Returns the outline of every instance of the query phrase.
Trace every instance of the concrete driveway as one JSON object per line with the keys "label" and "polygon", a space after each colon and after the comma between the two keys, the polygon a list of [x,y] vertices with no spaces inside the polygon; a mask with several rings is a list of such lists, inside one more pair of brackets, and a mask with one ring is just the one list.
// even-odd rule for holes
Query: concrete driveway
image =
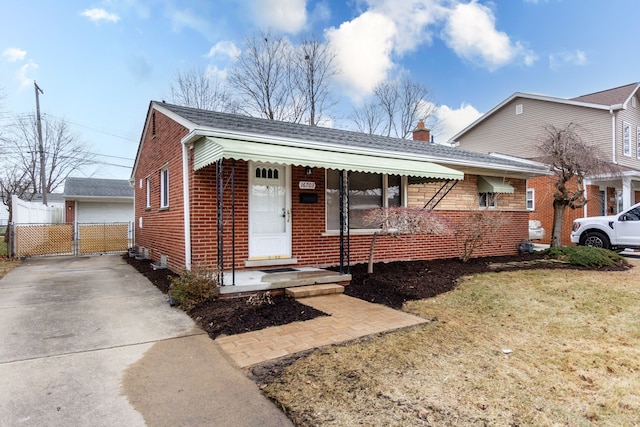
{"label": "concrete driveway", "polygon": [[202,425],[231,426],[286,426],[292,423],[260,393],[257,387],[227,360],[215,342],[211,340],[180,310],[169,307],[165,295],[118,256],[30,258],[0,280],[0,426],[137,426],[148,425],[195,426]]}

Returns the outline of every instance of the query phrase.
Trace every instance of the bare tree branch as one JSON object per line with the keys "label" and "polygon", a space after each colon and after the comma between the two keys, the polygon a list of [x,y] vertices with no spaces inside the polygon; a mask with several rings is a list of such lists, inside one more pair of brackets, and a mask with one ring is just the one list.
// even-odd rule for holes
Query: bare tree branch
{"label": "bare tree branch", "polygon": [[607,174],[614,176],[619,175],[619,168],[606,160],[606,156],[595,146],[585,143],[581,135],[586,132],[580,125],[574,122],[570,122],[564,127],[559,127],[549,124],[544,126],[541,138],[537,146],[542,162],[549,164],[554,174],[554,184],[555,190],[553,197],[554,216],[552,231],[551,246],[561,246],[562,224],[564,212],[567,207],[574,209],[583,207],[587,202],[584,186],[584,180],[588,175]]}
{"label": "bare tree branch", "polygon": [[245,40],[245,47],[231,70],[228,80],[230,85],[237,91],[244,101],[243,107],[246,113],[250,115],[257,114],[268,119],[300,123],[306,110],[303,96],[297,96],[295,81],[293,74],[292,57],[293,48],[288,39],[275,35],[270,32],[260,32]]}
{"label": "bare tree branch", "polygon": [[202,67],[199,68],[195,67],[184,70],[179,70],[176,74],[171,89],[172,102],[178,105],[186,106],[200,109],[225,112],[237,112],[239,109],[239,104],[233,98],[230,92],[222,81],[214,74],[207,69]]}

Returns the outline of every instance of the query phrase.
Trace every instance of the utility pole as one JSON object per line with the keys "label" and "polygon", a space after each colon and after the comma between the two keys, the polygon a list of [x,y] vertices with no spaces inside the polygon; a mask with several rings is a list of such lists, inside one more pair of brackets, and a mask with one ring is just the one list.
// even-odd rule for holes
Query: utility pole
{"label": "utility pole", "polygon": [[42,131],[40,110],[39,99],[39,93],[45,94],[44,93],[34,80],[35,93],[36,99],[36,110],[37,128],[39,148],[40,164],[40,182],[42,197],[42,201],[43,205],[47,205],[46,177],[45,164],[45,156],[43,144]]}

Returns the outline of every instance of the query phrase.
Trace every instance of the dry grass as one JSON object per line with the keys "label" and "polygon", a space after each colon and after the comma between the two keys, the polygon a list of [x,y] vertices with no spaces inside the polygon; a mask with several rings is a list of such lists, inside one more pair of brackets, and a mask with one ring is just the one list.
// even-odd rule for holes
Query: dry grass
{"label": "dry grass", "polygon": [[20,260],[8,260],[0,258],[0,279],[6,274],[18,265],[20,264]]}
{"label": "dry grass", "polygon": [[265,392],[280,403],[297,425],[310,426],[413,426],[424,425],[447,426],[510,426],[514,425],[555,426],[640,426],[640,291],[636,270],[617,273],[559,270],[492,273],[466,278],[457,290],[434,298],[412,302],[404,309],[435,321],[423,326],[357,343],[320,350],[284,369],[282,376],[266,387]]}

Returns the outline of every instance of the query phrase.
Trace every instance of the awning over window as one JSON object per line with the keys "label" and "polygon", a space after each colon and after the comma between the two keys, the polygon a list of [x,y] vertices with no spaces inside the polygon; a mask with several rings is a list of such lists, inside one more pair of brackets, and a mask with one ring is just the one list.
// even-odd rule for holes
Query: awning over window
{"label": "awning over window", "polygon": [[464,176],[462,172],[430,162],[402,158],[402,152],[397,155],[386,153],[365,154],[338,151],[326,146],[295,146],[283,144],[228,139],[213,137],[204,137],[194,144],[194,170],[199,170],[222,158],[283,164],[362,172],[376,173],[445,179],[462,180]]}
{"label": "awning over window", "polygon": [[503,178],[483,176],[478,176],[478,193],[503,193],[514,194],[514,188],[509,184],[504,182]]}

